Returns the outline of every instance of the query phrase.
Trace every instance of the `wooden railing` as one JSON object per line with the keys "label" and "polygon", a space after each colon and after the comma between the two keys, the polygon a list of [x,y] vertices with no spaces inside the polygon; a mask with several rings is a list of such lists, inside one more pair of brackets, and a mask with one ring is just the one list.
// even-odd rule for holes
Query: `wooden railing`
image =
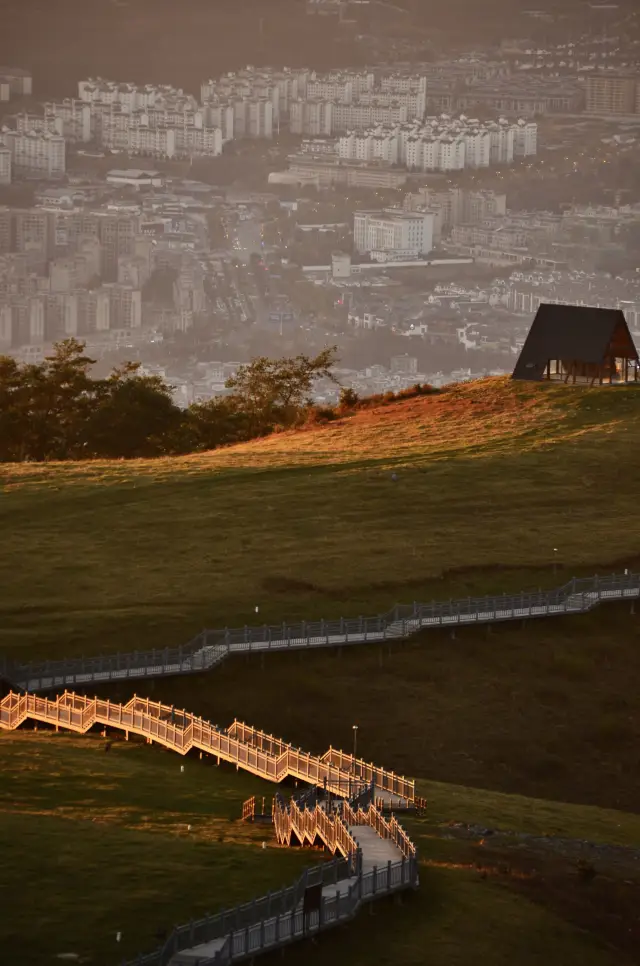
{"label": "wooden railing", "polygon": [[378,809],[372,803],[367,810],[359,809],[355,813],[347,801],[341,805],[343,815],[348,825],[368,825],[373,828],[379,837],[385,839],[391,839],[406,858],[415,857],[417,848],[393,815],[388,822]]}
{"label": "wooden railing", "polygon": [[[54,726],[84,733],[97,724],[142,736],[184,755],[194,748],[235,764],[240,768],[270,781],[279,783],[289,776],[326,790],[340,797],[347,797],[355,784],[354,775],[348,769],[274,739],[274,753],[233,735],[262,734],[236,721],[229,731],[218,728],[202,718],[149,699],[135,696],[126,704],[118,704],[106,699],[90,698],[67,691],[52,700],[31,694],[19,695],[12,692],[0,702],[0,728],[15,729],[27,719],[45,722]],[[376,787],[413,802],[415,795],[415,783],[370,765],[376,773]],[[350,756],[341,756],[345,763]]]}
{"label": "wooden railing", "polygon": [[328,751],[324,753],[321,760],[349,773],[367,784],[373,783],[378,790],[383,790],[412,802],[415,797],[415,782],[407,780],[404,776],[399,776],[366,762],[331,746]]}
{"label": "wooden railing", "polygon": [[[303,808],[293,798],[288,806],[277,795],[272,812],[278,842],[290,844],[294,835],[300,844],[321,842],[336,857],[332,863],[307,871],[293,887],[241,907],[175,929],[162,948],[135,960],[136,966],[178,966],[181,952],[220,938],[219,951],[206,960],[207,966],[221,966],[277,948],[351,918],[365,901],[403,889],[417,887],[419,881],[416,848],[393,816],[388,823],[372,803],[367,810],[353,808],[345,798],[338,812],[330,813],[320,806],[306,807],[317,798],[311,790],[298,798]],[[194,747],[277,783],[288,774],[343,797],[347,788],[360,788],[352,772],[341,767],[351,759],[332,749],[320,759],[236,721],[227,732],[185,711],[135,696],[126,705],[66,692],[54,699],[11,693],[0,701],[0,728],[13,730],[29,719],[83,733],[96,724],[144,736],[184,755]],[[363,872],[362,852],[348,826],[369,824],[380,837],[393,840],[402,856],[382,869]],[[302,903],[307,890],[313,883],[324,887],[319,909],[307,915]],[[393,794],[398,795],[398,777],[379,768],[375,772]],[[243,820],[256,817],[256,800],[254,795],[243,804]],[[348,879],[345,893],[335,888],[339,880]],[[406,782],[404,787],[414,797],[413,783]]]}
{"label": "wooden railing", "polygon": [[253,821],[255,814],[256,809],[255,796],[251,796],[249,799],[243,802],[242,811],[242,821]]}
{"label": "wooden railing", "polygon": [[358,847],[356,842],[342,818],[338,815],[331,816],[320,806],[311,809],[299,807],[293,798],[287,806],[276,801],[274,809],[274,822],[277,840],[282,844],[290,845],[294,835],[300,845],[314,845],[319,838],[326,848],[333,854],[339,853],[346,858],[352,857],[357,853]]}

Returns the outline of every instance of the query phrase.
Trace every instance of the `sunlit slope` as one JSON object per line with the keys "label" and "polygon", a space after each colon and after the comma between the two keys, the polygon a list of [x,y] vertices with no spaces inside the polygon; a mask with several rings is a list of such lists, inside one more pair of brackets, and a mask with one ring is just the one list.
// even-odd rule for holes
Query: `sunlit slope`
{"label": "sunlit slope", "polygon": [[[581,567],[593,572],[640,553],[640,529],[636,521],[638,471],[640,467],[640,394],[633,388],[573,389],[489,379],[424,396],[370,408],[327,425],[200,455],[152,461],[1,466],[3,543],[0,570],[4,591],[0,605],[0,645],[26,654],[44,656],[179,643],[203,627],[378,612],[397,601],[512,589],[543,582],[556,584]],[[553,563],[569,572],[549,575]]]}

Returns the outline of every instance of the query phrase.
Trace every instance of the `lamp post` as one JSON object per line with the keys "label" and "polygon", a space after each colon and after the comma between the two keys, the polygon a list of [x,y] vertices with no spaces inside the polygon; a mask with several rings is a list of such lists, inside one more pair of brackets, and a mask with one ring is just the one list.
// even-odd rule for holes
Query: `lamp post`
{"label": "lamp post", "polygon": [[557,560],[558,548],[553,547],[553,551],[554,555],[553,561],[554,560],[553,570],[554,574],[556,573],[557,565]]}
{"label": "lamp post", "polygon": [[357,739],[358,725],[354,724],[352,727],[353,733],[353,748],[354,770],[355,768],[355,764],[357,748]]}

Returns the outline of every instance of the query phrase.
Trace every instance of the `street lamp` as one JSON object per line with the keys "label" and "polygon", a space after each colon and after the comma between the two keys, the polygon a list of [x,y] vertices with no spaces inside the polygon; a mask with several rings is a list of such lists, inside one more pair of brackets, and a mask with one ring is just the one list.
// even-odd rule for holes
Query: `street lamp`
{"label": "street lamp", "polygon": [[358,725],[354,724],[352,727],[353,733],[353,752],[354,766],[355,768],[355,763],[357,747],[357,737]]}

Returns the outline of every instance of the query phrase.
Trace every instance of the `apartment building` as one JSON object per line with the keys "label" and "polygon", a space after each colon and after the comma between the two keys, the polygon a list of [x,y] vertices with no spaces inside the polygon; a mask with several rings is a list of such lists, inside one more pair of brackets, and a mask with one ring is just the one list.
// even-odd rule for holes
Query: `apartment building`
{"label": "apartment building", "polygon": [[62,120],[51,115],[43,114],[32,114],[24,112],[15,115],[16,130],[22,134],[36,133],[41,134],[53,134],[62,136]]}
{"label": "apartment building", "polygon": [[0,66],[0,83],[8,87],[9,92],[9,96],[5,98],[0,98],[8,100],[10,96],[18,96],[16,97],[28,96],[32,94],[32,76],[30,72],[24,69],[15,67]]}
{"label": "apartment building", "polygon": [[397,73],[390,73],[381,77],[379,87],[382,92],[388,92],[397,94],[410,93],[421,93],[426,94],[427,88],[427,79],[426,75],[421,75]]}
{"label": "apartment building", "polygon": [[12,243],[12,231],[13,213],[16,209],[11,209],[3,205],[0,209],[0,280],[2,277],[2,260],[4,255],[11,252],[13,248]]}
{"label": "apartment building", "polygon": [[354,214],[354,247],[359,253],[390,252],[402,257],[428,253],[433,247],[433,227],[434,217],[431,212],[407,212],[400,209],[387,209],[380,211],[359,211]]}
{"label": "apartment building", "polygon": [[638,82],[635,74],[620,74],[603,72],[588,74],[586,80],[586,112],[603,115],[629,115],[640,112],[640,102],[637,95]]}
{"label": "apartment building", "polygon": [[132,256],[135,252],[136,236],[140,234],[140,219],[139,215],[123,212],[98,212],[98,236],[101,246],[101,277],[107,281],[115,281],[118,273],[118,259],[123,256]]}
{"label": "apartment building", "polygon": [[265,98],[249,99],[246,103],[247,114],[245,124],[245,136],[253,138],[273,138],[273,125],[274,109],[272,101]]}
{"label": "apartment building", "polygon": [[351,131],[340,137],[337,143],[337,153],[340,158],[365,162],[381,160],[391,164],[398,162],[399,154],[399,140],[395,131],[379,127],[362,133]]}
{"label": "apartment building", "polygon": [[388,104],[379,105],[375,103],[367,104],[356,103],[352,104],[340,104],[334,102],[331,114],[332,129],[330,133],[353,130],[365,130],[373,126],[382,125],[388,127],[406,123],[410,118],[410,113],[406,103],[392,101]]}
{"label": "apartment building", "polygon": [[151,107],[160,102],[182,102],[195,107],[197,103],[194,97],[170,85],[138,85],[128,82],[117,82],[98,77],[81,80],[78,84],[78,98],[82,101],[92,104],[119,105],[130,112]]}
{"label": "apartment building", "polygon": [[141,291],[130,286],[115,282],[103,285],[100,290],[107,295],[109,303],[109,329],[133,329],[140,328],[142,324],[142,314]]}
{"label": "apartment building", "polygon": [[56,127],[56,132],[62,135],[68,142],[89,142],[92,137],[92,120],[90,104],[74,98],[68,98],[58,102],[44,102],[44,115],[48,118],[55,118],[58,123]]}
{"label": "apartment building", "polygon": [[[12,161],[11,152],[9,148],[0,145],[0,185],[7,185],[11,183],[12,169]],[[0,246],[0,251],[2,250]]]}
{"label": "apartment building", "polygon": [[[314,183],[321,186],[340,184],[348,186],[374,188],[398,188],[407,183],[407,173],[382,163],[373,163],[369,164],[353,161],[315,157],[303,154],[289,156],[289,168],[285,175],[285,180],[296,179],[303,183]],[[277,183],[281,174],[269,175],[269,183]]]}
{"label": "apartment building", "polygon": [[47,211],[33,209],[12,209],[11,213],[12,223],[12,251],[24,254],[30,270],[43,272],[49,257],[49,221]]}
{"label": "apartment building", "polygon": [[12,170],[17,174],[50,178],[61,177],[64,173],[66,168],[65,139],[58,134],[14,131],[5,130],[0,133],[0,142],[11,151]]}
{"label": "apartment building", "polygon": [[289,111],[289,129],[292,134],[301,134],[313,136],[331,136],[333,129],[333,103],[329,101],[309,101],[300,99],[291,101]]}
{"label": "apartment building", "polygon": [[203,114],[206,127],[219,128],[221,131],[223,144],[234,138],[234,109],[233,104],[226,102],[220,102],[216,103],[209,103],[203,106]]}

